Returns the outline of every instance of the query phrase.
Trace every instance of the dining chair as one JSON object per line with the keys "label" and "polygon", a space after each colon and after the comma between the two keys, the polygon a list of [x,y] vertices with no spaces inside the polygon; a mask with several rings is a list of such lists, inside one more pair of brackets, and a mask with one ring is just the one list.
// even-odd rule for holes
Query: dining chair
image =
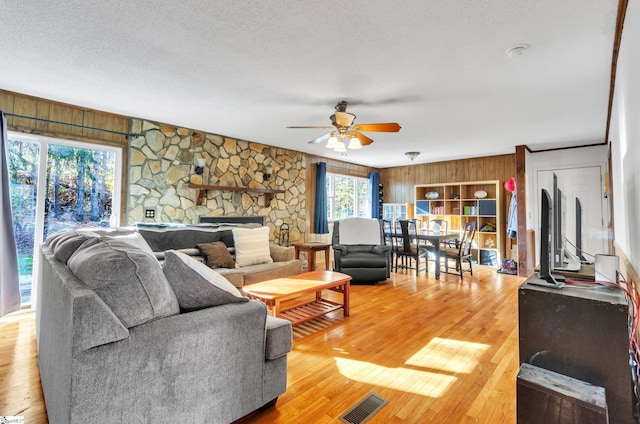
{"label": "dining chair", "polygon": [[[445,272],[448,273],[449,263],[450,260],[454,260],[456,265],[456,271],[460,274],[460,278],[463,279],[463,272],[469,272],[473,276],[472,265],[472,253],[473,239],[476,228],[476,221],[472,221],[465,224],[463,234],[461,239],[456,241],[455,246],[442,248],[440,257],[444,259],[445,263]],[[469,265],[468,269],[463,269],[462,263],[466,261]]]}
{"label": "dining chair", "polygon": [[425,265],[424,270],[428,272],[427,250],[425,246],[417,244],[413,242],[416,238],[417,230],[415,221],[409,220],[400,220],[399,222],[402,238],[397,250],[395,262],[395,272],[397,272],[399,259],[406,260],[411,264],[411,260],[415,261],[416,276],[420,270],[420,258],[424,258]]}
{"label": "dining chair", "polygon": [[[397,220],[392,223],[392,246],[394,258],[397,258],[397,252],[399,248],[403,242],[402,235],[402,231],[399,220]],[[406,268],[406,257],[400,257],[401,263],[400,268]],[[397,271],[397,265],[396,268]]]}
{"label": "dining chair", "polygon": [[[448,233],[448,222],[443,219],[428,219],[422,229],[424,231],[428,234],[433,235],[443,235]],[[435,248],[431,242],[425,242],[425,245],[429,253],[428,256],[428,260],[436,261],[436,258],[434,252]],[[443,240],[441,243],[441,249],[452,246],[453,240]]]}
{"label": "dining chair", "polygon": [[385,244],[391,247],[391,264],[395,260],[395,256],[397,248],[397,238],[395,234],[394,227],[392,221],[384,219],[380,219],[382,225],[384,237]]}
{"label": "dining chair", "polygon": [[426,223],[426,231],[430,234],[439,235],[448,233],[448,222],[443,219],[429,219]]}

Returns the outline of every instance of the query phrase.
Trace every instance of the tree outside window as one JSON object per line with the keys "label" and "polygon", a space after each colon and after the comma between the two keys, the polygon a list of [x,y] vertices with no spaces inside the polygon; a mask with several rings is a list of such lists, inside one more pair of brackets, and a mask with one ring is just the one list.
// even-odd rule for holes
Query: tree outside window
{"label": "tree outside window", "polygon": [[369,193],[369,179],[337,174],[327,173],[328,220],[336,220],[354,216],[361,217],[370,217],[371,213]]}

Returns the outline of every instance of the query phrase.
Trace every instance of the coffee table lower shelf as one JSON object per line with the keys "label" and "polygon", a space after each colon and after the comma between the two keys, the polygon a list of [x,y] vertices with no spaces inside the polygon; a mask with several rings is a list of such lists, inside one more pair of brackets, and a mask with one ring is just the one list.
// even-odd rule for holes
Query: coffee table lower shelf
{"label": "coffee table lower shelf", "polygon": [[297,325],[343,308],[342,304],[321,298],[280,312],[278,316],[292,322],[292,325]]}

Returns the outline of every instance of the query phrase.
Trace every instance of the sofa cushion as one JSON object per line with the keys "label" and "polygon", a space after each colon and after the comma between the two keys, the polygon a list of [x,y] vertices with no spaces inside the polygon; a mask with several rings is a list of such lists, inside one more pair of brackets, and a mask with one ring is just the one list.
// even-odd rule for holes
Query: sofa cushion
{"label": "sofa cushion", "polygon": [[341,268],[385,268],[387,265],[387,258],[383,256],[372,253],[362,252],[351,252],[347,255],[341,257]]}
{"label": "sofa cushion", "polygon": [[231,303],[246,302],[250,300],[243,296],[230,282],[219,274],[202,263],[189,256],[177,251],[166,251],[163,270],[177,297],[181,310],[190,311]]}
{"label": "sofa cushion", "polygon": [[267,264],[260,264],[243,267],[241,270],[244,277],[244,285],[246,285],[268,280],[279,278],[283,278],[292,275],[298,274],[302,272],[302,264],[300,260],[289,260],[291,261],[279,262],[275,262]]}
{"label": "sofa cushion", "polygon": [[69,231],[61,231],[48,236],[45,242],[50,247],[53,249],[57,246],[56,245],[65,241],[78,235],[78,231],[71,230]]}
{"label": "sofa cushion", "polygon": [[219,242],[207,243],[202,243],[197,245],[198,249],[201,251],[207,265],[211,268],[235,268],[236,264],[235,261],[229,252],[224,242],[220,241]]}
{"label": "sofa cushion", "polygon": [[133,327],[155,319],[179,313],[178,302],[158,262],[154,256],[125,238],[103,237],[98,240],[89,240],[79,247],[69,259],[68,267],[84,284],[95,291],[127,328]]}
{"label": "sofa cushion", "polygon": [[233,234],[235,249],[235,258],[237,267],[274,262],[270,255],[269,242],[269,228],[265,226],[253,229],[233,228]]}
{"label": "sofa cushion", "polygon": [[154,252],[171,250],[176,249],[194,248],[201,243],[211,243],[217,241],[223,241],[228,246],[232,247],[233,238],[230,230],[219,230],[215,228],[194,228],[184,227],[186,228],[164,229],[143,229],[139,228],[138,232],[143,236]]}
{"label": "sofa cushion", "polygon": [[272,244],[268,247],[270,248],[270,254],[274,262],[282,262],[291,260],[295,259],[295,250],[294,246],[283,246]]}
{"label": "sofa cushion", "polygon": [[52,243],[54,255],[56,259],[66,264],[74,252],[85,242],[90,239],[98,239],[99,235],[89,232],[79,233],[71,232],[75,235],[68,237],[58,238],[57,241]]}
{"label": "sofa cushion", "polygon": [[[199,261],[204,263],[206,259],[202,256],[202,252],[196,246],[195,248],[177,249],[169,249],[181,252],[189,256],[193,257]],[[153,252],[154,255],[161,263],[164,262],[165,256],[165,251],[160,252]]]}
{"label": "sofa cushion", "polygon": [[231,283],[235,287],[239,289],[244,286],[244,273],[240,270],[236,268],[234,269],[224,268],[216,269],[216,272],[221,275]]}
{"label": "sofa cushion", "polygon": [[109,236],[106,236],[113,239],[121,239],[133,245],[150,254],[154,253],[153,251],[142,235],[136,232],[136,233],[125,234],[121,234]]}

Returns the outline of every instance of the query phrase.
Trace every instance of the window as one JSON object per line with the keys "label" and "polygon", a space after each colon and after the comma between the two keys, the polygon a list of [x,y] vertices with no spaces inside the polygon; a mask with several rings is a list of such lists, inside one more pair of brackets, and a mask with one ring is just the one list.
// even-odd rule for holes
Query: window
{"label": "window", "polygon": [[368,178],[363,178],[331,173],[327,173],[327,194],[328,206],[327,210],[328,216],[328,220],[336,220],[351,217],[371,217],[369,182]]}
{"label": "window", "polygon": [[62,140],[8,133],[8,152],[13,223],[18,255],[21,300],[22,304],[34,304],[32,293],[33,275],[37,275],[36,252],[37,246],[45,240],[48,235],[64,230],[86,227],[102,227],[117,226],[119,221],[121,158],[121,149],[117,148]]}

